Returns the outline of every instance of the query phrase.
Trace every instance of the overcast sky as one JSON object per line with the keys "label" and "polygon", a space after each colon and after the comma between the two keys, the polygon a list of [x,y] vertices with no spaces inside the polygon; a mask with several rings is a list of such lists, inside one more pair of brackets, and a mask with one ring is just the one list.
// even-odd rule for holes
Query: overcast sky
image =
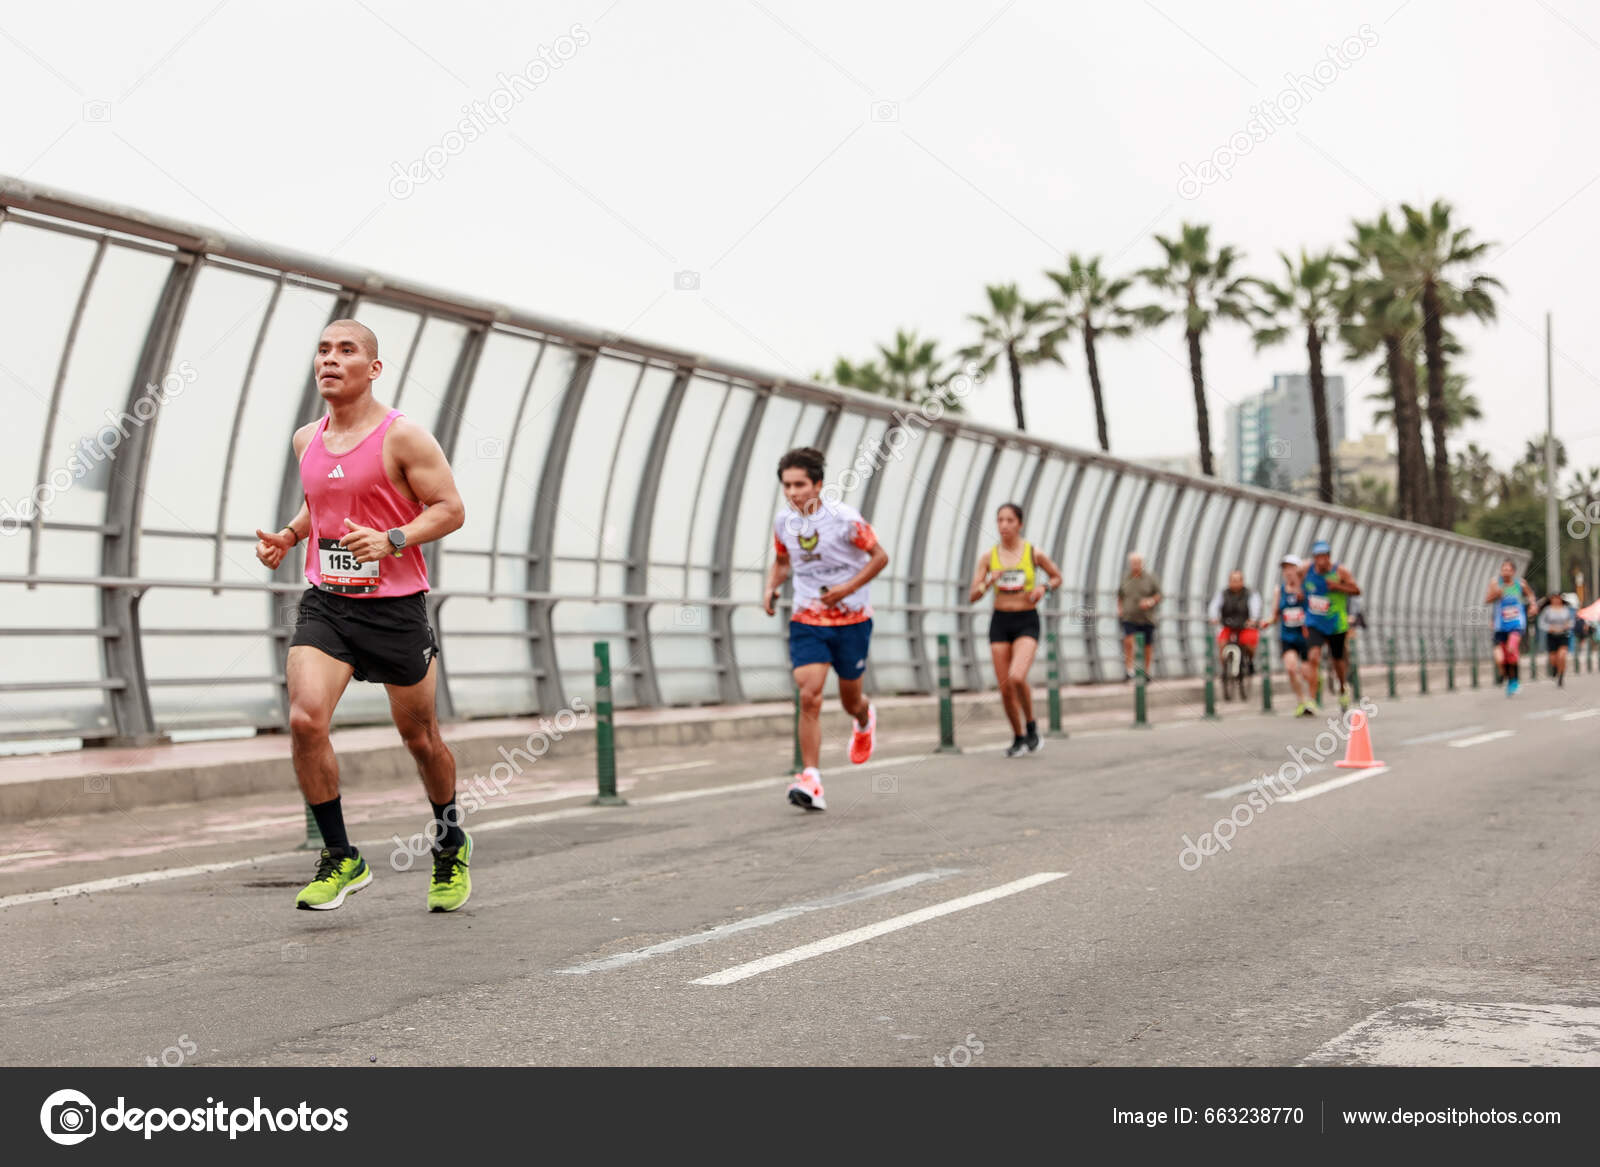
{"label": "overcast sky", "polygon": [[[1157,261],[1152,235],[1196,219],[1245,252],[1250,271],[1278,275],[1277,250],[1330,247],[1383,207],[1444,197],[1491,250],[1483,267],[1507,284],[1498,325],[1462,327],[1466,370],[1487,417],[1466,433],[1505,460],[1543,428],[1544,312],[1555,313],[1557,428],[1579,465],[1600,464],[1600,291],[1582,282],[1600,249],[1596,108],[1600,108],[1600,12],[1571,0],[1508,5],[1421,0],[1377,4],[936,2],[594,0],[568,3],[169,0],[153,5],[90,3],[6,7],[0,25],[0,172],[799,377],[912,326],[954,348],[967,340],[987,282],[1016,281],[1037,297],[1068,250],[1100,255],[1118,273]],[[1196,433],[1182,335],[1176,324],[1100,349],[1113,452],[1133,457],[1193,453]],[[1222,448],[1225,405],[1305,365],[1301,341],[1256,354],[1244,330],[1224,325],[1205,340],[1215,447]],[[1095,444],[1082,350],[1072,345],[1067,368],[1031,371],[1025,388],[1032,431],[1073,445]],[[1294,123],[1268,117],[1223,178],[1198,171],[1270,102],[1293,110]],[[1349,392],[1353,433],[1370,420],[1371,364],[1335,356]],[[1010,425],[1009,395],[998,381],[975,404],[980,419]],[[1185,164],[1215,181],[1180,184]]]}

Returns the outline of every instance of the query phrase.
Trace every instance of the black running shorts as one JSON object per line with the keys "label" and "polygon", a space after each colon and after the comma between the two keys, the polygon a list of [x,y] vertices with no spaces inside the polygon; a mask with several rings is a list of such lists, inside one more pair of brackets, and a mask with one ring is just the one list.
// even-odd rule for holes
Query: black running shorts
{"label": "black running shorts", "polygon": [[989,625],[988,636],[990,643],[1011,643],[1020,638],[1033,638],[1037,643],[1041,638],[1041,623],[1037,608],[1017,611],[993,611]]}
{"label": "black running shorts", "polygon": [[291,646],[310,646],[353,667],[355,680],[407,687],[421,682],[440,650],[428,620],[425,592],[395,597],[362,597],[333,594],[309,587],[300,599]]}
{"label": "black running shorts", "polygon": [[1346,642],[1347,632],[1323,632],[1307,624],[1305,631],[1307,643],[1312,648],[1318,648],[1324,645],[1328,647],[1331,658],[1335,660],[1344,660],[1346,653]]}

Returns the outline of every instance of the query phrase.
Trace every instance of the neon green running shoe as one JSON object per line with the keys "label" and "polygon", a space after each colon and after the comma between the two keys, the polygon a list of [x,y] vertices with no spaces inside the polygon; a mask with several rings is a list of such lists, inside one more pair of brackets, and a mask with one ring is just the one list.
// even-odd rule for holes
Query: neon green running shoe
{"label": "neon green running shoe", "polygon": [[1348,711],[1351,704],[1351,697],[1348,688],[1340,691],[1339,696],[1339,704],[1341,711]]}
{"label": "neon green running shoe", "polygon": [[469,864],[473,848],[472,837],[463,831],[464,841],[459,847],[446,848],[436,853],[433,874],[428,895],[428,909],[433,912],[448,912],[457,910],[468,901],[471,891]]}
{"label": "neon green running shoe", "polygon": [[338,855],[324,847],[320,852],[315,879],[298,894],[296,905],[297,909],[316,910],[332,910],[341,906],[347,895],[368,885],[372,880],[371,870],[359,854],[341,851]]}

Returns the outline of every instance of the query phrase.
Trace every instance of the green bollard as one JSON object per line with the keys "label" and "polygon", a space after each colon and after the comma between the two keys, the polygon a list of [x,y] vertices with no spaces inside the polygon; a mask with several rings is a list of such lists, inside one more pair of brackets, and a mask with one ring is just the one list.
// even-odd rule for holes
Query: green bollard
{"label": "green bollard", "polygon": [[1208,643],[1207,650],[1207,665],[1204,691],[1205,705],[1205,720],[1219,720],[1216,708],[1215,693],[1216,660],[1212,645]]}
{"label": "green bollard", "polygon": [[947,634],[938,634],[938,676],[940,740],[936,753],[960,753],[955,741],[951,685],[949,649],[949,639]]}
{"label": "green bollard", "polygon": [[597,640],[594,644],[595,674],[595,708],[598,794],[590,805],[613,806],[626,805],[626,801],[616,793],[615,745],[611,679],[608,642]]}
{"label": "green bollard", "polygon": [[309,803],[306,803],[305,808],[306,836],[304,840],[296,849],[302,851],[321,851],[325,845],[313,812]]}
{"label": "green bollard", "polygon": [[1387,639],[1387,681],[1388,697],[1392,700],[1397,699],[1396,672],[1396,645],[1395,640],[1392,636]]}
{"label": "green bollard", "polygon": [[1539,670],[1538,651],[1538,638],[1531,634],[1531,629],[1524,639],[1528,648],[1529,660],[1528,681],[1537,680]]}
{"label": "green bollard", "polygon": [[1426,695],[1428,691],[1427,674],[1426,644],[1425,637],[1419,637],[1419,658],[1418,656],[1420,693]]}
{"label": "green bollard", "polygon": [[1479,663],[1479,649],[1477,637],[1473,635],[1472,641],[1471,666],[1470,670],[1471,688],[1476,689],[1480,688]]}
{"label": "green bollard", "polygon": [[1270,637],[1262,637],[1259,653],[1263,712],[1269,713],[1273,712],[1272,699],[1272,667],[1270,645]]}
{"label": "green bollard", "polygon": [[801,694],[799,688],[795,685],[793,692],[794,715],[793,722],[793,770],[798,774],[804,767],[800,736],[801,712]]}
{"label": "green bollard", "polygon": [[1062,712],[1059,679],[1059,661],[1057,635],[1053,632],[1047,634],[1048,688],[1048,716],[1049,720],[1048,737],[1067,737],[1062,727]]}
{"label": "green bollard", "polygon": [[1135,638],[1134,709],[1134,728],[1150,728],[1147,713],[1147,700],[1146,685],[1148,679],[1143,666],[1144,634],[1140,633]]}
{"label": "green bollard", "polygon": [[1348,679],[1353,698],[1358,704],[1361,700],[1361,692],[1357,652],[1355,641],[1351,639],[1347,645],[1348,663]]}
{"label": "green bollard", "polygon": [[1455,656],[1454,637],[1450,635],[1447,639],[1446,651],[1447,671],[1447,690],[1452,692],[1456,689],[1455,676]]}

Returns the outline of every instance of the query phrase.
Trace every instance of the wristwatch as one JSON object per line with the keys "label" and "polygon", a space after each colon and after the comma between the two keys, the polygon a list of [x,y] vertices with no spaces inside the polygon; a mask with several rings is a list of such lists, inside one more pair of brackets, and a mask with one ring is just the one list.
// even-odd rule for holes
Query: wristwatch
{"label": "wristwatch", "polygon": [[406,538],[402,529],[398,527],[388,530],[387,535],[389,541],[394,548],[394,556],[399,557],[406,544]]}

